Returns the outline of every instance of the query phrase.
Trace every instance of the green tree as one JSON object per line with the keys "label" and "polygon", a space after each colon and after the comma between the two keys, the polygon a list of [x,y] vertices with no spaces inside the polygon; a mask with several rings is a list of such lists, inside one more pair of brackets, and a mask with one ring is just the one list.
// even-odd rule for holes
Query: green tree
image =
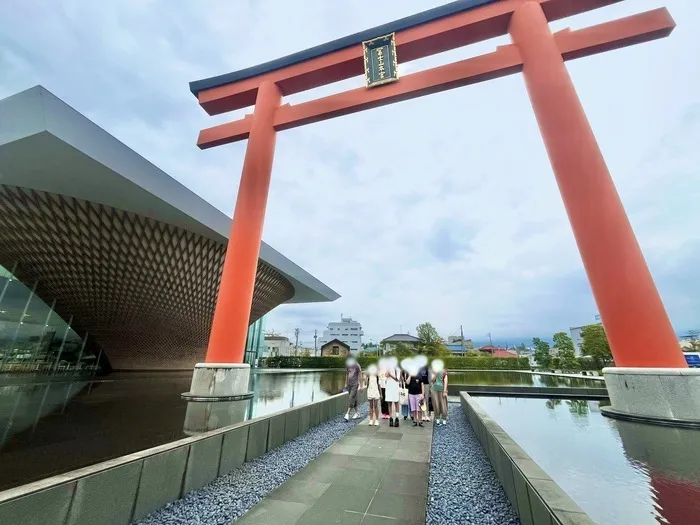
{"label": "green tree", "polygon": [[548,409],[551,410],[555,409],[556,407],[560,405],[562,401],[559,399],[548,399],[545,404]]}
{"label": "green tree", "polygon": [[587,400],[567,400],[566,402],[569,407],[569,410],[572,414],[580,416],[589,414],[589,408]]}
{"label": "green tree", "polygon": [[548,368],[551,362],[550,347],[549,343],[538,338],[533,338],[534,354],[534,358],[537,364],[541,368]]}
{"label": "green tree", "polygon": [[408,344],[401,342],[397,342],[394,346],[392,351],[386,355],[391,355],[399,358],[402,357],[409,357],[414,355],[415,353],[411,346],[407,345]]}
{"label": "green tree", "polygon": [[604,328],[600,323],[583,327],[581,333],[583,340],[581,347],[582,354],[592,357],[598,369],[602,368],[612,361],[612,356],[610,348]]}
{"label": "green tree", "polygon": [[444,340],[440,337],[435,327],[430,322],[424,322],[417,326],[417,334],[420,341],[419,346],[419,351],[424,354],[430,356],[449,356],[451,353],[444,344]]}
{"label": "green tree", "polygon": [[579,369],[579,364],[576,358],[574,345],[569,335],[564,332],[558,332],[553,335],[554,346],[558,349],[557,355],[559,358],[560,368],[565,371],[574,371]]}
{"label": "green tree", "polygon": [[454,354],[446,347],[444,343],[436,343],[431,345],[423,347],[422,351],[425,355],[435,357],[448,357]]}
{"label": "green tree", "polygon": [[421,344],[425,345],[437,343],[442,341],[436,329],[430,322],[425,322],[418,325],[416,329],[417,331],[417,335],[420,340]]}
{"label": "green tree", "polygon": [[522,353],[526,353],[527,351],[527,349],[524,343],[520,343],[516,348],[516,349],[519,354]]}

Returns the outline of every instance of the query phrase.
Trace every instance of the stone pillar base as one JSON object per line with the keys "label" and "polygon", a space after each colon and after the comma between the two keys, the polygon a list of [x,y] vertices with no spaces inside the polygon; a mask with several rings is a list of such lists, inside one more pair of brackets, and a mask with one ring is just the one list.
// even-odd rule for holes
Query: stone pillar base
{"label": "stone pillar base", "polygon": [[191,436],[233,425],[246,421],[251,401],[250,399],[237,401],[188,402],[185,420],[183,426],[183,432],[188,435]]}
{"label": "stone pillar base", "polygon": [[192,379],[190,392],[182,393],[182,398],[188,401],[200,401],[204,402],[219,401],[237,401],[251,398],[253,394],[249,389],[250,365],[246,364],[206,363],[197,363],[195,367]]}
{"label": "stone pillar base", "polygon": [[605,380],[611,403],[610,407],[600,407],[605,416],[645,423],[694,428],[700,428],[700,369],[680,368],[636,368],[612,367],[603,369]]}

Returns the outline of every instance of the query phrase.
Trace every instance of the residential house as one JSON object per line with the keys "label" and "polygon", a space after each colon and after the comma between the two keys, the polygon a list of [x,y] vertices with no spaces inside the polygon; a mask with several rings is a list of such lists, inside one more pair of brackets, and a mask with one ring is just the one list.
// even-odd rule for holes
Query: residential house
{"label": "residential house", "polygon": [[327,342],[321,346],[321,356],[324,357],[332,356],[335,357],[347,357],[351,351],[350,345],[338,339],[334,339]]}
{"label": "residential house", "polygon": [[384,339],[379,343],[382,348],[382,353],[385,354],[393,351],[398,343],[402,343],[410,347],[417,349],[420,344],[420,339],[414,336],[407,334],[395,334],[391,336]]}

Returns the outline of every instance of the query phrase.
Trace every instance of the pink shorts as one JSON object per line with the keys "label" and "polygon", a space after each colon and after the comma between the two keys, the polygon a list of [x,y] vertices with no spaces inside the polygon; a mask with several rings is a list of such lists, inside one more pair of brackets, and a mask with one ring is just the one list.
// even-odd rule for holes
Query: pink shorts
{"label": "pink shorts", "polygon": [[409,394],[408,398],[409,402],[409,410],[412,412],[416,412],[421,410],[420,405],[421,407],[421,395],[415,395]]}

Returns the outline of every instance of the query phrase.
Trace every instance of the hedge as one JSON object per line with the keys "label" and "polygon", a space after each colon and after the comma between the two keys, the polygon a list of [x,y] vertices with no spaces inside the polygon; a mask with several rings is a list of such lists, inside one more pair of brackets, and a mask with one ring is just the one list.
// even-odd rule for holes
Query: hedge
{"label": "hedge", "polygon": [[[447,370],[467,370],[471,369],[486,370],[530,370],[528,358],[467,357],[447,357],[443,359]],[[260,368],[307,368],[316,369],[345,368],[346,357],[320,357],[288,356],[279,356],[260,359]],[[375,356],[361,356],[356,359],[361,367],[365,368],[379,359]]]}
{"label": "hedge", "polygon": [[[602,367],[597,363],[595,359],[577,357],[576,360],[577,364],[577,368],[569,371],[596,371],[601,369]],[[538,369],[543,370],[560,370],[560,358],[554,355],[550,360],[549,366],[545,367],[537,366]]]}
{"label": "hedge", "polygon": [[467,370],[471,369],[488,370],[530,370],[530,366],[528,358],[509,358],[487,357],[449,357],[444,359],[445,367],[449,370]]}

